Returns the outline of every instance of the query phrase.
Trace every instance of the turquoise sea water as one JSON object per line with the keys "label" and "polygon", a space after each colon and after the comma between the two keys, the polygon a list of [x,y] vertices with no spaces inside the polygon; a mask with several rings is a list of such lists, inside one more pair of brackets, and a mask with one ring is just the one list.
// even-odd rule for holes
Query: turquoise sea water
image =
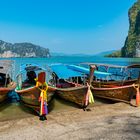
{"label": "turquoise sea water", "polygon": [[40,64],[41,66],[45,67],[49,64],[55,63],[72,64],[77,64],[85,62],[102,63],[112,64],[124,66],[123,65],[137,64],[140,63],[140,58],[107,58],[103,57],[87,56],[82,56],[84,57],[80,56],[79,57],[73,56],[75,57],[71,56],[56,56],[58,57],[44,58],[9,58],[10,60],[14,60],[15,62],[15,76],[18,73],[19,69],[19,67],[21,64],[32,63]]}
{"label": "turquoise sea water", "polygon": [[[56,63],[71,64],[77,64],[86,62],[99,63],[105,63],[110,64],[119,65],[123,66],[133,64],[139,64],[140,62],[140,58],[109,58],[103,57],[87,56],[76,56],[78,57],[74,56],[56,56],[58,57],[44,58],[9,58],[10,60],[14,60],[15,64],[14,79],[14,80],[17,78],[15,78],[18,73],[20,69],[20,65],[22,64],[33,63],[39,64],[41,66],[45,68],[47,67],[47,65]],[[11,95],[13,95],[12,93]],[[13,98],[15,98],[14,96]],[[15,94],[14,95],[15,97]]]}
{"label": "turquoise sea water", "polygon": [[[45,67],[49,64],[55,63],[72,64],[77,64],[85,62],[99,63],[103,63],[119,65],[123,66],[133,64],[140,64],[140,58],[109,58],[90,56],[77,57],[69,56],[58,56],[60,57],[42,58],[9,58],[10,60],[14,60],[15,62],[15,77],[18,72],[19,72],[19,68],[21,64],[31,63],[35,63]],[[1,105],[0,106],[0,121],[3,120],[19,118],[24,117],[28,117],[33,115],[30,115],[35,113],[32,113],[26,108],[22,105],[20,103],[16,102],[16,99],[18,99],[18,97],[14,92],[8,96],[12,99],[10,103],[5,103]],[[65,110],[75,108],[75,105],[73,105],[64,101],[57,99],[53,102],[55,103],[53,111]],[[104,102],[96,101],[96,105],[101,104]]]}

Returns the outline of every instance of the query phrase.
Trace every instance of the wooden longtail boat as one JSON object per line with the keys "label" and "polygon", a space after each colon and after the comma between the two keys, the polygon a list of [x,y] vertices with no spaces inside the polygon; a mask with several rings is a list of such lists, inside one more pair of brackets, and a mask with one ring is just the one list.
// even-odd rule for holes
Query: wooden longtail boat
{"label": "wooden longtail boat", "polygon": [[87,86],[81,84],[75,83],[72,82],[71,79],[76,77],[80,77],[81,75],[80,73],[73,71],[69,69],[64,65],[60,64],[54,64],[56,65],[51,65],[50,67],[53,73],[55,81],[56,81],[55,86],[56,84],[56,95],[57,95],[63,99],[67,100],[68,101],[72,102],[76,104],[80,107],[82,108],[86,108],[87,107],[89,103],[89,98],[93,104],[93,98],[92,94],[90,90],[90,86],[85,85]]}
{"label": "wooden longtail boat", "polygon": [[[137,79],[139,75],[140,67],[140,65],[138,64],[134,64],[126,66],[122,66],[107,64],[102,64],[98,63],[94,64],[90,63],[89,65],[96,65],[96,69],[99,69],[101,66],[103,70],[104,69],[105,72],[109,72],[109,71],[112,67],[114,72],[111,74],[115,77],[114,78],[113,80],[95,80],[95,78],[92,82],[92,86],[95,87],[113,87],[111,88],[119,86],[132,85],[132,84],[137,82],[138,79]],[[137,76],[134,77],[133,70],[135,69],[137,72],[136,76],[137,74]],[[115,69],[120,69],[120,71],[119,70],[117,74],[116,72],[115,74]],[[118,76],[119,76],[121,80],[116,80]],[[122,74],[120,74],[118,73],[120,72],[121,71]]]}
{"label": "wooden longtail boat", "polygon": [[129,79],[131,80],[119,81],[92,81],[92,84],[90,84],[94,87],[100,87],[98,88],[105,87],[103,88],[109,87],[107,88],[112,87],[112,88],[115,87],[120,86],[131,85],[136,82],[137,82],[137,79]]}
{"label": "wooden longtail boat", "polygon": [[[140,65],[136,64],[131,65],[127,66],[120,66],[105,64],[96,64],[95,67],[96,69],[94,71],[94,77],[92,82],[92,86],[97,87],[110,87],[126,85],[130,85],[136,82],[137,80],[137,78],[133,78],[132,76],[132,72],[130,70],[130,73],[129,73],[125,71],[132,69],[136,69],[140,68]],[[87,68],[75,65],[68,65],[68,69],[69,68],[73,70],[84,74],[88,77],[89,72],[89,68]],[[118,75],[120,74],[107,72],[110,67],[118,69],[116,68],[118,68],[122,71],[123,71],[124,74]],[[99,68],[96,66],[103,66],[105,67],[105,71],[101,72],[103,71],[96,70]],[[139,73],[137,75],[139,76],[139,74],[140,69],[136,71]],[[94,64],[90,63],[88,64],[92,64],[92,65]],[[119,76],[119,80],[118,78]]]}
{"label": "wooden longtail boat", "polygon": [[[39,113],[40,108],[40,104],[39,99],[41,91],[38,87],[34,86],[32,87],[28,87],[30,88],[22,87],[26,89],[18,90],[16,88],[15,92],[16,91],[20,97],[21,101],[27,106],[30,107],[38,113]],[[55,89],[48,88],[47,95],[48,93],[47,97],[48,95],[47,99],[48,97],[47,101],[48,99],[48,104],[49,104],[53,97],[55,90]]]}
{"label": "wooden longtail boat", "polygon": [[[43,68],[38,65],[34,64],[27,64],[22,66],[21,65],[21,69],[20,73],[17,76],[17,89],[16,87],[15,92],[17,92],[20,97],[22,102],[27,106],[31,108],[37,112],[38,114],[40,111],[40,96],[42,91],[42,87],[48,88],[47,91],[47,102],[49,106],[50,101],[51,101],[55,91],[55,88],[52,88],[49,86],[46,87],[46,85],[44,86],[43,84],[39,86],[36,85],[36,83],[35,78],[40,79],[40,78],[46,81],[45,73],[44,76],[40,77],[41,72],[46,73],[46,69]],[[38,77],[35,76],[38,74]]]}
{"label": "wooden longtail boat", "polygon": [[12,81],[13,75],[13,69],[14,71],[13,65],[13,61],[7,60],[1,60],[0,63],[0,103],[5,100],[8,96],[7,96],[9,92],[10,92],[15,89],[16,85],[16,83]]}
{"label": "wooden longtail boat", "polygon": [[[137,91],[139,91],[139,78],[137,79],[133,79],[122,81],[124,82],[118,81],[94,81],[93,77],[90,82],[93,84],[91,84],[91,88],[93,95],[93,96],[97,97],[104,98],[116,101],[122,101],[127,103],[131,103],[131,99],[136,95]],[[69,66],[74,70],[79,72],[83,72],[87,74],[88,74],[89,70],[87,68],[83,68],[78,66],[71,65],[73,66]],[[94,72],[93,73],[97,75],[98,74],[105,74],[105,77],[107,74],[105,73],[101,73],[98,71],[94,71],[96,70],[96,66],[95,65],[91,65],[93,69]],[[132,65],[128,67],[130,67],[134,68],[135,67],[140,67],[140,65]],[[108,74],[109,76],[109,73]]]}
{"label": "wooden longtail boat", "polygon": [[[121,86],[117,85],[119,83],[117,83],[113,85],[106,85],[106,88],[104,84],[103,87],[98,87],[97,85],[91,86],[91,89],[94,96],[97,97],[104,98],[116,101],[119,101],[132,104],[131,101],[136,94],[139,94],[139,87],[140,83],[138,82],[140,82],[140,78],[138,78],[136,82],[135,80],[133,81],[134,80],[128,81],[124,84],[126,85]],[[96,67],[94,64],[92,67],[90,66],[93,70],[94,71]]]}
{"label": "wooden longtail boat", "polygon": [[116,87],[112,88],[114,87],[106,88],[101,87],[103,88],[92,87],[91,89],[93,94],[93,96],[103,98],[112,100],[117,101],[121,101],[127,103],[131,103],[131,98],[132,100],[135,95],[136,95],[137,91],[133,86],[134,85],[128,85],[124,86],[120,86]]}
{"label": "wooden longtail boat", "polygon": [[60,88],[61,87],[57,88],[56,92],[59,97],[61,97],[61,98],[74,103],[78,105],[79,105],[79,107],[83,108],[87,107],[88,103],[86,106],[85,102],[88,89],[88,87],[86,86],[81,86],[81,85],[79,86],[68,83],[67,84],[64,88],[63,86]]}

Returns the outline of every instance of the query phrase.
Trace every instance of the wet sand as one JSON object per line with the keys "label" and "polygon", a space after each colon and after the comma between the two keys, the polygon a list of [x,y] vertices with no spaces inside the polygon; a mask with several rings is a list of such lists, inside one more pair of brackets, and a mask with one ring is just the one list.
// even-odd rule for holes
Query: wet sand
{"label": "wet sand", "polygon": [[51,112],[50,113],[47,117],[48,121],[39,121],[39,117],[32,115],[30,115],[30,117],[21,118],[9,120],[0,121],[0,140],[16,140],[14,139],[23,140],[47,140],[47,139],[51,140],[59,139],[63,140],[72,139],[76,140],[80,139],[111,140],[123,140],[127,139],[131,140],[132,139],[136,140],[140,139],[140,107],[133,107],[127,104],[123,103],[117,103],[113,104],[107,104],[95,106],[90,106],[90,111],[83,111],[82,109],[74,108],[62,110]]}

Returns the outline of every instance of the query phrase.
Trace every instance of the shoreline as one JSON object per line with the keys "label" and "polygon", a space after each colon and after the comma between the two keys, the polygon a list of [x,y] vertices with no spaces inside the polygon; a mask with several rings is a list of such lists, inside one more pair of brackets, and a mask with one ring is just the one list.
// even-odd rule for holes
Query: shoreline
{"label": "shoreline", "polygon": [[25,118],[7,121],[0,121],[0,138],[1,140],[14,139],[25,139],[31,139],[35,140],[40,139],[40,140],[47,139],[62,139],[60,140],[67,139],[98,139],[109,140],[114,139],[112,140],[125,139],[138,139],[140,135],[140,128],[139,124],[140,120],[140,107],[133,107],[127,104],[123,103],[116,103],[114,104],[110,104],[90,107],[91,111],[84,111],[81,109],[73,108],[72,110],[68,110],[56,112],[51,112],[47,117],[48,121],[39,121],[39,120],[38,116],[32,116],[28,118]]}

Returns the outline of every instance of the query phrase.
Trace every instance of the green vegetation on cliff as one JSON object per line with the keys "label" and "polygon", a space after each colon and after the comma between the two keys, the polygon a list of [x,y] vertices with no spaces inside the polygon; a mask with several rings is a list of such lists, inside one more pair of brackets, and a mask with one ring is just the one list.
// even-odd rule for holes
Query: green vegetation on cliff
{"label": "green vegetation on cliff", "polygon": [[119,50],[117,51],[116,51],[110,54],[104,56],[107,57],[121,57],[121,51]]}
{"label": "green vegetation on cliff", "polygon": [[140,0],[139,0],[130,8],[129,13],[129,23],[130,23],[128,35],[125,42],[124,46],[121,51],[122,55],[122,57],[140,57]]}

